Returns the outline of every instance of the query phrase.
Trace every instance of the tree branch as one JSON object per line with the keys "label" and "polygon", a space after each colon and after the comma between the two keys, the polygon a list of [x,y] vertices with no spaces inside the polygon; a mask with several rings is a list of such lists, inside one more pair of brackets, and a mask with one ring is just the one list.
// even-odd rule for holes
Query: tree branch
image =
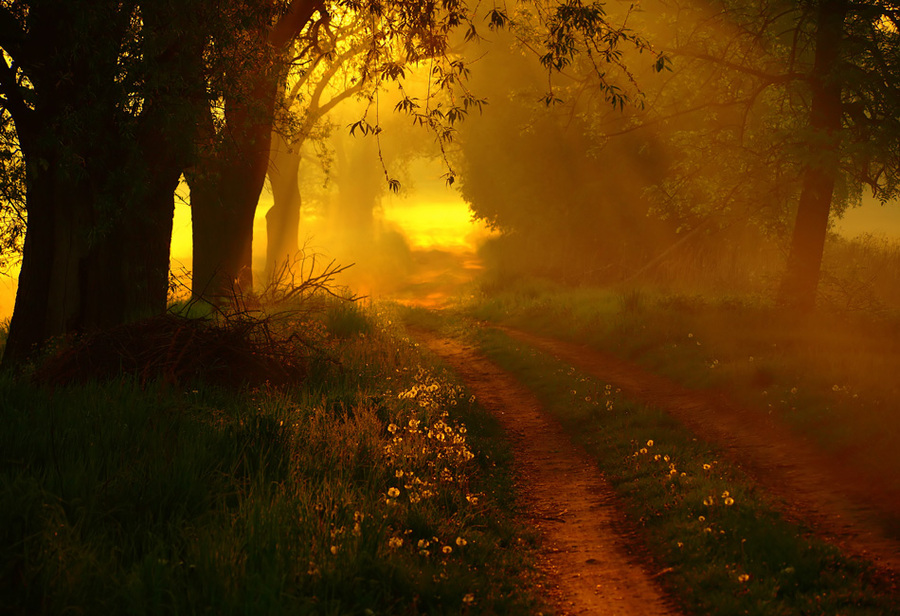
{"label": "tree branch", "polygon": [[18,130],[26,130],[28,123],[33,112],[27,105],[21,93],[16,77],[16,71],[7,61],[6,54],[0,54],[0,93],[4,94],[0,101],[0,105],[9,112],[16,124]]}
{"label": "tree branch", "polygon": [[792,81],[808,81],[809,77],[806,74],[794,71],[778,74],[769,73],[761,70],[746,66],[704,53],[697,52],[673,50],[672,54],[705,61],[720,65],[736,72],[756,77],[763,80],[772,85],[777,84],[788,83]]}
{"label": "tree branch", "polygon": [[313,14],[324,6],[324,0],[293,0],[287,11],[270,30],[268,40],[276,50],[282,50],[300,33],[310,20]]}
{"label": "tree branch", "polygon": [[25,33],[19,24],[15,16],[10,12],[8,8],[0,6],[0,45],[8,54],[14,58],[18,57],[21,51],[21,43],[25,41],[26,37]]}

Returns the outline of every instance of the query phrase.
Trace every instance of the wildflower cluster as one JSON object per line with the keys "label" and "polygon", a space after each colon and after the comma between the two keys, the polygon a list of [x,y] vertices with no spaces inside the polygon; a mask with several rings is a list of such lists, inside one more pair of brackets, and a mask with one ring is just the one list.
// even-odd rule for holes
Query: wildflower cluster
{"label": "wildflower cluster", "polygon": [[613,411],[616,405],[617,394],[621,393],[621,389],[615,388],[609,383],[601,387],[591,379],[587,377],[578,378],[574,367],[570,367],[566,370],[559,368],[557,372],[572,378],[573,388],[569,390],[574,400],[579,403],[583,402],[593,407],[592,414],[600,413],[601,408],[608,412]]}
{"label": "wildflower cluster", "polygon": [[[468,545],[468,540],[461,536],[457,536],[453,539],[442,540],[439,536],[424,537],[416,539],[412,539],[396,536],[389,538],[389,548],[396,549],[406,544],[412,546],[418,555],[427,558],[433,555],[447,557],[454,554],[454,549],[459,550]],[[413,530],[406,530],[403,534],[408,536],[413,534]]]}
{"label": "wildflower cluster", "polygon": [[408,420],[402,427],[394,423],[389,424],[388,429],[392,439],[384,446],[384,454],[397,484],[388,489],[387,498],[390,503],[404,495],[412,504],[435,496],[440,485],[467,481],[466,465],[474,456],[466,442],[466,429],[464,425],[454,427],[449,421],[447,412],[442,412],[436,421],[428,425],[415,418]]}
{"label": "wildflower cluster", "polygon": [[[460,493],[465,495],[465,502],[460,502],[460,506],[478,506],[479,496],[468,491],[470,461],[475,457],[467,442],[467,426],[452,421],[448,409],[462,402],[474,402],[460,387],[421,368],[416,375],[412,386],[397,395],[398,399],[414,402],[415,406],[409,409],[411,414],[388,424],[389,441],[383,447],[386,464],[393,481],[384,496],[386,504],[393,506],[400,504],[416,505],[446,493]],[[442,553],[447,554],[452,552],[451,542],[443,544]],[[457,539],[455,545],[465,545],[465,540]],[[439,544],[437,537],[426,541]],[[430,550],[420,546],[419,550]]]}
{"label": "wildflower cluster", "polygon": [[654,453],[655,450],[651,451],[656,443],[651,439],[633,453],[631,457],[640,459],[646,456],[647,460],[658,465],[664,470],[663,479],[674,481],[676,478],[681,479],[687,477],[687,473],[679,469],[673,459],[668,454],[660,453]]}
{"label": "wildflower cluster", "polygon": [[[701,525],[702,532],[709,534],[716,530],[715,524],[707,519],[720,507],[731,507],[735,505],[735,499],[729,490],[715,487],[720,484],[712,474],[713,469],[719,463],[715,460],[702,464],[701,468],[703,472],[700,477],[695,478],[687,472],[680,469],[672,457],[655,449],[653,439],[647,441],[634,451],[631,457],[635,459],[638,465],[646,462],[658,467],[660,475],[660,479],[667,484],[670,492],[680,491],[682,497],[699,492],[703,495],[702,499],[703,513],[696,518]],[[718,530],[719,534],[724,534],[724,530]]]}
{"label": "wildflower cluster", "polygon": [[474,456],[466,441],[467,431],[465,425],[456,425],[450,420],[447,408],[455,405],[465,394],[459,386],[440,379],[421,368],[416,376],[414,385],[398,394],[398,399],[414,401],[419,415],[424,418],[410,417],[404,421],[389,424],[390,441],[384,446],[384,455],[396,481],[386,495],[387,501],[393,503],[402,497],[412,503],[431,498],[437,494],[440,486],[467,482],[466,465]]}
{"label": "wildflower cluster", "polygon": [[[450,407],[455,407],[466,395],[464,391],[460,386],[445,380],[420,366],[414,378],[414,383],[411,387],[400,392],[397,397],[402,400],[414,401],[418,407],[427,411],[440,411]],[[470,396],[469,403],[474,402],[474,396]]]}

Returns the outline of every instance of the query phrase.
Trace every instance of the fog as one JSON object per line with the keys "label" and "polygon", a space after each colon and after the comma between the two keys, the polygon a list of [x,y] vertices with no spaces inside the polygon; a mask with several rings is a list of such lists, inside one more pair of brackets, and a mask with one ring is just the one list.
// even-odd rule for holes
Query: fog
{"label": "fog", "polygon": [[[476,45],[459,42],[453,53],[471,70],[464,91],[486,101],[482,111],[472,107],[447,140],[393,107],[405,97],[425,102],[434,86],[426,66],[408,67],[402,88],[387,88],[377,98],[346,101],[329,114],[327,135],[304,153],[300,182],[303,204],[299,239],[308,251],[354,265],[345,282],[365,295],[411,298],[417,290],[433,300],[442,293],[427,287],[426,280],[450,282],[447,293],[480,272],[482,276],[537,275],[576,284],[650,284],[670,288],[774,295],[785,267],[804,168],[800,136],[805,122],[802,83],[768,84],[760,76],[788,71],[776,37],[748,36],[746,27],[759,17],[749,8],[724,15],[700,3],[645,3],[630,12],[628,3],[611,3],[609,22],[626,24],[669,55],[672,69],[657,73],[649,56],[626,48],[599,81],[589,62],[575,62],[549,78],[527,37],[498,30]],[[832,210],[829,244],[867,234],[893,240],[900,230],[900,213],[893,202],[882,205],[855,176],[852,159],[838,178]],[[349,128],[360,117],[378,117],[379,135],[349,135]],[[258,221],[254,242],[255,266],[261,270],[266,236]],[[609,84],[629,98],[622,106],[611,105]],[[256,220],[265,214],[268,196],[264,194]],[[399,193],[393,193],[389,181],[399,181]],[[452,97],[430,105],[452,105]]]}

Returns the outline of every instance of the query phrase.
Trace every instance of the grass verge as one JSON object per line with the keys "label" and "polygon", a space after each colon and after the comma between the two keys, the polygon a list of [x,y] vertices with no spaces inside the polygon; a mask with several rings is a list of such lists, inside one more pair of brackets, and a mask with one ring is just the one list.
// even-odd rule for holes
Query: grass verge
{"label": "grass verge", "polygon": [[709,297],[661,294],[639,289],[623,291],[593,288],[566,288],[532,279],[513,285],[462,308],[470,316],[580,343],[630,359],[690,387],[721,389],[742,405],[761,414],[773,414],[801,434],[812,437],[821,448],[871,476],[881,477],[889,490],[900,490],[900,459],[895,445],[900,439],[900,416],[894,412],[900,389],[895,367],[900,359],[900,321],[896,317],[874,318],[826,312],[800,318],[785,314],[761,300],[747,297]]}
{"label": "grass verge", "polygon": [[544,405],[597,460],[605,475],[624,500],[631,517],[639,523],[651,552],[667,572],[662,581],[691,613],[780,615],[807,614],[877,615],[898,613],[896,598],[865,564],[843,557],[838,550],[819,541],[771,511],[743,473],[719,457],[719,453],[657,409],[619,399],[618,391],[492,329],[477,333],[480,346],[490,358],[528,384]]}
{"label": "grass verge", "polygon": [[388,323],[390,316],[369,311],[365,325],[354,314],[352,328],[340,321],[331,360],[313,361],[307,383],[284,393],[264,388],[235,395],[215,388],[179,389],[160,381],[140,386],[132,380],[44,389],[0,376],[0,612],[7,614],[145,614],[210,612],[220,614],[521,614],[534,612],[538,601],[522,589],[531,574],[528,533],[512,522],[507,452],[497,437],[498,429],[449,375],[427,362]]}

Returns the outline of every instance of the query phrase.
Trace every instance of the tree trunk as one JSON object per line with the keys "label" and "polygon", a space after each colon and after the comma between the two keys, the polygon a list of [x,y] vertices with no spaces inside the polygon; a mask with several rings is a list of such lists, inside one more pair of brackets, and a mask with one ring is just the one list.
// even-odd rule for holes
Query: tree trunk
{"label": "tree trunk", "polygon": [[203,160],[188,177],[191,194],[193,240],[193,296],[216,302],[230,298],[234,292],[247,293],[252,290],[252,252],[253,224],[268,165],[274,109],[275,81],[260,83],[250,104],[260,108],[246,109],[244,101],[234,104],[242,108],[228,116],[229,136],[220,143],[214,155]]}
{"label": "tree trunk", "polygon": [[192,147],[193,105],[206,93],[201,74],[205,37],[199,31],[172,27],[179,20],[161,3],[142,7],[145,64],[140,67],[147,84],[140,112],[124,111],[120,84],[119,43],[131,20],[131,12],[113,3],[100,5],[80,30],[69,27],[72,20],[59,14],[60,9],[78,10],[74,5],[62,4],[33,12],[30,34],[46,54],[27,68],[34,88],[31,107],[14,117],[26,168],[28,221],[18,292],[3,360],[4,368],[23,363],[50,338],[119,324],[166,310],[169,256],[175,189]]}
{"label": "tree trunk", "polygon": [[193,262],[192,293],[195,298],[203,298],[216,302],[232,297],[233,293],[249,292],[252,287],[252,246],[253,222],[261,185],[248,181],[248,174],[239,172],[230,176],[223,174],[214,174],[210,177],[190,180],[193,236]]}
{"label": "tree trunk", "polygon": [[349,238],[351,245],[359,241],[372,241],[374,233],[375,210],[384,191],[384,177],[379,161],[378,143],[372,139],[356,139],[345,134],[341,139],[335,140],[335,174],[338,191],[337,200],[331,212],[331,222],[334,230]]}
{"label": "tree trunk", "polygon": [[174,210],[174,192],[179,172],[169,168],[168,179],[154,173],[148,181],[149,188],[144,194],[132,195],[115,212],[107,212],[112,221],[97,221],[97,202],[106,198],[90,191],[91,180],[97,181],[97,173],[77,181],[57,172],[43,174],[41,181],[31,183],[28,196],[29,217],[20,282],[3,361],[4,366],[14,365],[27,359],[37,347],[49,339],[71,333],[114,326],[141,317],[166,311],[169,248]]}
{"label": "tree trunk", "polygon": [[[322,4],[321,0],[292,0],[288,9],[274,25],[261,21],[245,33],[245,46],[232,59],[234,66],[227,78],[231,80],[225,95],[225,129],[215,136],[207,127],[207,135],[211,140],[209,153],[201,158],[187,178],[191,191],[193,238],[194,238],[192,295],[216,302],[230,298],[234,292],[247,293],[252,290],[252,245],[254,217],[268,168],[277,94],[287,66],[286,46],[303,28]],[[211,119],[205,116],[202,121],[209,127]]]}
{"label": "tree trunk", "polygon": [[267,245],[265,274],[267,281],[272,281],[286,267],[290,267],[299,253],[299,245],[298,241],[302,200],[298,183],[299,166],[301,161],[300,143],[296,143],[291,146],[283,136],[276,135],[277,146],[272,149],[272,160],[269,170],[269,176],[273,197],[273,205],[266,214]]}
{"label": "tree trunk", "polygon": [[226,103],[227,136],[221,136],[214,153],[201,160],[188,177],[191,194],[193,240],[193,295],[217,302],[231,297],[234,292],[246,293],[252,291],[252,245],[254,217],[264,183],[269,160],[277,79],[268,74],[255,76],[251,93],[236,94],[237,100]]}
{"label": "tree trunk", "polygon": [[809,160],[805,167],[801,193],[786,272],[780,290],[779,302],[800,314],[814,310],[828,223],[838,170],[839,133],[842,121],[841,97],[842,87],[838,73],[845,18],[848,11],[846,0],[825,0],[819,5],[814,65],[811,77],[811,106],[809,120],[811,139],[809,146]]}
{"label": "tree trunk", "polygon": [[18,365],[27,360],[33,350],[53,335],[59,335],[60,331],[53,333],[48,323],[50,285],[56,253],[55,221],[56,215],[49,183],[43,183],[37,186],[29,186],[27,197],[28,209],[28,225],[23,248],[23,257],[14,309],[9,328],[8,336],[3,356],[3,368]]}

